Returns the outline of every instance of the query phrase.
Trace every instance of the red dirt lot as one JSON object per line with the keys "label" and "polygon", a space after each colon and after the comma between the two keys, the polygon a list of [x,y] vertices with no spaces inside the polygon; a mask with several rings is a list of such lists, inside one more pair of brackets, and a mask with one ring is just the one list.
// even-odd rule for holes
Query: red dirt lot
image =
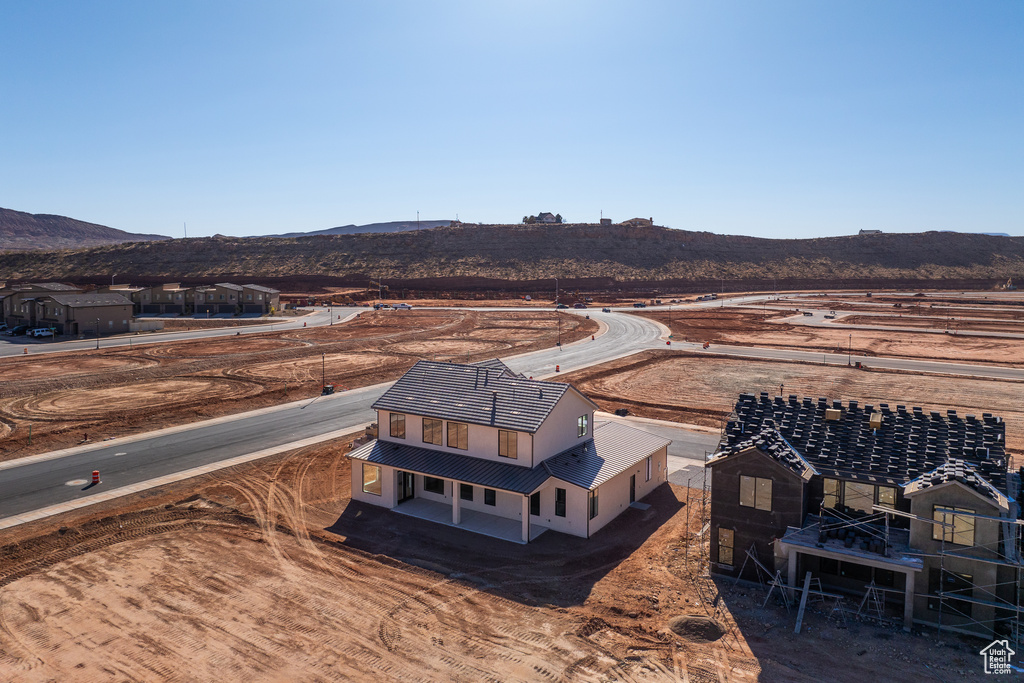
{"label": "red dirt lot", "polygon": [[[0,461],[80,443],[86,434],[93,441],[269,406],[319,394],[322,379],[346,389],[394,380],[421,358],[466,362],[553,347],[559,334],[554,311],[416,311],[368,312],[345,324],[297,330],[260,333],[235,338],[161,343],[74,353],[5,358],[0,361]],[[563,343],[593,335],[599,329],[595,321],[559,313]]]}
{"label": "red dirt lot", "polygon": [[[851,350],[853,354],[865,356],[888,356],[969,362],[991,362],[1003,365],[1024,365],[1024,346],[1019,338],[973,337],[907,331],[903,332],[807,326],[764,320],[759,312],[726,308],[695,311],[676,311],[671,314],[671,327],[674,338],[687,341],[771,347],[846,353]],[[658,310],[638,314],[669,325],[670,312]]]}
{"label": "red dirt lot", "polygon": [[1007,448],[1019,454],[1024,451],[1024,407],[1020,400],[1024,387],[1021,382],[903,373],[872,369],[862,370],[842,366],[738,359],[682,352],[653,351],[565,375],[562,380],[569,381],[608,412],[623,406],[633,414],[721,428],[741,392],[767,391],[772,395],[786,394],[859,401],[863,404],[887,403],[920,406],[926,410],[956,409],[958,413],[980,415],[986,411],[1003,417],[1006,422]]}
{"label": "red dirt lot", "polygon": [[[351,501],[345,444],[312,447],[5,531],[5,544],[0,549],[0,679],[16,681],[86,680],[91,681],[411,680],[418,681],[831,681],[902,680],[953,680],[981,670],[974,643],[947,637],[938,649],[931,637],[906,635],[891,627],[852,622],[847,629],[832,623],[816,608],[808,609],[802,636],[791,635],[793,616],[776,607],[761,608],[763,592],[706,577],[707,543],[696,535],[707,516],[699,492],[666,484],[647,497],[648,511],[631,509],[588,541],[549,532],[525,547],[421,521]],[[681,616],[690,624],[671,629]]]}

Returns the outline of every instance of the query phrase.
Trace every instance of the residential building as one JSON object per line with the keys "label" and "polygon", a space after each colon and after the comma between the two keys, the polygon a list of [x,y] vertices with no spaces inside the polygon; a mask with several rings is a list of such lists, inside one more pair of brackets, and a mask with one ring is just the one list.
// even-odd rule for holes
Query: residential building
{"label": "residential building", "polygon": [[757,560],[769,573],[780,571],[791,587],[802,586],[808,571],[825,590],[854,595],[857,603],[874,598],[902,609],[904,626],[928,624],[986,636],[1017,632],[1021,613],[1021,515],[1019,503],[1022,470],[1008,472],[1003,419],[989,414],[958,416],[955,410],[925,412],[922,408],[834,400],[741,394],[719,450],[706,464],[711,470],[710,560],[714,573],[755,577]]}
{"label": "residential building", "polygon": [[195,313],[211,315],[226,314],[235,315],[241,312],[241,301],[244,287],[230,283],[218,283],[214,285],[203,286],[195,288]]}
{"label": "residential building", "polygon": [[59,335],[103,335],[129,333],[133,314],[133,302],[122,295],[115,293],[79,293],[39,295],[34,300],[34,326],[39,327],[50,327]]}
{"label": "residential building", "polygon": [[53,293],[81,292],[78,288],[60,283],[25,283],[23,284],[11,285],[0,291],[2,297],[3,319],[10,327],[25,325],[36,327],[36,313],[35,298]]}
{"label": "residential building", "polygon": [[139,312],[143,315],[186,315],[192,312],[194,301],[194,290],[179,283],[169,283],[154,287],[142,288],[132,293],[132,299],[136,302]]}
{"label": "residential building", "polygon": [[536,220],[537,223],[556,223],[557,221],[556,217],[554,214],[547,212],[542,212],[537,215]]}
{"label": "residential building", "polygon": [[242,285],[241,302],[243,314],[256,314],[265,315],[280,311],[280,290],[254,284]]}
{"label": "residential building", "polygon": [[638,228],[641,227],[653,227],[653,217],[649,218],[633,218],[622,222],[622,225]]}
{"label": "residential building", "polygon": [[352,452],[352,499],[518,542],[528,542],[547,530],[588,538],[667,480],[667,440],[615,422],[594,423],[595,404],[568,383],[531,380],[512,372],[498,360],[472,365],[419,361],[373,405],[378,417],[379,438]]}

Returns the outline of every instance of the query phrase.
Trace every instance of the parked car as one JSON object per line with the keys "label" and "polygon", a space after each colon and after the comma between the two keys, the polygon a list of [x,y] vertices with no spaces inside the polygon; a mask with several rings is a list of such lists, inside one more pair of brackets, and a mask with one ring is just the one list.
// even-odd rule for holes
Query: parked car
{"label": "parked car", "polygon": [[813,316],[813,312],[809,311],[804,311],[803,314],[803,316]]}
{"label": "parked car", "polygon": [[607,313],[608,313],[612,312],[610,308],[606,307],[604,308],[602,308],[602,312]]}
{"label": "parked car", "polygon": [[27,333],[30,327],[26,325],[19,325],[7,331],[8,336],[14,336],[23,335]]}
{"label": "parked car", "polygon": [[574,309],[585,309],[587,308],[586,304],[582,303],[575,303],[573,306]]}
{"label": "parked car", "polygon": [[633,307],[636,308],[644,308],[648,305],[642,302],[635,302],[637,303],[633,303]]}
{"label": "parked car", "polygon": [[406,303],[399,303],[394,306],[395,311],[396,310],[410,310],[414,307]]}
{"label": "parked car", "polygon": [[558,304],[556,307],[556,309],[567,309],[568,307],[568,305],[564,304]]}
{"label": "parked car", "polygon": [[31,330],[27,333],[33,337],[44,337],[48,336],[52,337],[54,333],[52,328],[44,327],[36,328]]}
{"label": "parked car", "polygon": [[375,303],[373,306],[374,310],[393,310],[389,304],[379,303]]}

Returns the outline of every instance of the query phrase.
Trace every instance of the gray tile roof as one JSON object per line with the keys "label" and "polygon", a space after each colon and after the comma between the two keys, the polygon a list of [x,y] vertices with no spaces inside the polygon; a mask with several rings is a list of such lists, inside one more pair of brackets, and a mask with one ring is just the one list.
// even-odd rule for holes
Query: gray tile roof
{"label": "gray tile roof", "polygon": [[819,474],[811,464],[798,452],[788,442],[779,431],[772,426],[770,421],[766,421],[765,425],[759,433],[753,435],[748,439],[731,444],[708,462],[710,466],[719,460],[751,448],[756,448],[775,460],[801,477],[808,478],[812,475]]}
{"label": "gray tile roof", "polygon": [[592,490],[671,443],[670,440],[614,422],[604,422],[596,425],[591,439],[544,461],[540,465],[556,478],[586,489]]}
{"label": "gray tile roof", "polygon": [[375,440],[348,454],[350,458],[426,475],[450,479],[485,487],[523,494],[533,493],[550,477],[548,471],[541,466],[530,468],[463,455],[449,453],[413,446]]}
{"label": "gray tile roof", "polygon": [[499,359],[497,358],[490,359],[476,362],[471,364],[473,365],[502,371],[513,377],[526,378],[522,373],[516,373]]}
{"label": "gray tile roof", "polygon": [[103,306],[133,306],[132,301],[120,294],[112,293],[75,293],[73,294],[50,294],[45,297],[55,301],[60,304],[75,308]]}
{"label": "gray tile roof", "polygon": [[279,293],[279,290],[263,286],[252,284],[246,284],[241,287],[272,294]]}
{"label": "gray tile roof", "polygon": [[[900,486],[954,459],[966,460],[981,477],[1001,491],[1007,488],[1007,462],[1005,452],[1005,421],[991,414],[959,416],[953,409],[943,413],[898,405],[893,410],[888,403],[862,405],[858,401],[840,402],[793,395],[770,398],[765,391],[758,396],[742,393],[735,407],[735,417],[727,423],[722,452],[730,452],[771,424],[802,457],[823,475],[874,481]],[[869,420],[875,412],[881,417],[881,426],[873,429]],[[838,411],[838,419],[828,420],[825,413],[829,409]]]}
{"label": "gray tile roof", "polygon": [[993,501],[1002,508],[1009,507],[1007,498],[979,474],[971,464],[961,459],[953,459],[944,463],[935,469],[908,483],[906,490],[907,495],[943,484],[956,481],[964,485],[985,497]]}
{"label": "gray tile roof", "polygon": [[505,371],[485,366],[447,363],[430,361],[419,361],[373,404],[374,409],[413,414],[532,433],[537,431],[556,404],[568,391],[573,390],[570,384],[508,377]]}
{"label": "gray tile roof", "polygon": [[241,291],[243,287],[232,283],[216,283],[215,286],[232,290],[237,291]]}

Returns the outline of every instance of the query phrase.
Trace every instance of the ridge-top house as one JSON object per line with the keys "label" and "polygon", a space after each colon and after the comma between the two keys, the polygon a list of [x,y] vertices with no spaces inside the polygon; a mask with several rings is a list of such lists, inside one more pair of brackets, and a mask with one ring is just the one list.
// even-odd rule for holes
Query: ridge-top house
{"label": "ridge-top house", "polygon": [[802,586],[808,572],[826,591],[854,596],[853,604],[902,606],[904,626],[926,624],[987,636],[1018,633],[1024,605],[1020,495],[1022,470],[1008,470],[1005,448],[1005,422],[987,412],[980,417],[884,403],[876,405],[762,394],[741,394],[719,450],[706,464],[712,470],[710,558],[715,573],[755,578],[754,555],[770,572],[781,571],[792,588]]}
{"label": "ridge-top house", "polygon": [[568,383],[525,379],[496,359],[478,365],[419,361],[372,406],[378,414],[379,438],[352,452],[352,499],[516,542],[527,543],[548,529],[587,538],[667,480],[667,439],[613,422],[594,423],[595,404]]}

